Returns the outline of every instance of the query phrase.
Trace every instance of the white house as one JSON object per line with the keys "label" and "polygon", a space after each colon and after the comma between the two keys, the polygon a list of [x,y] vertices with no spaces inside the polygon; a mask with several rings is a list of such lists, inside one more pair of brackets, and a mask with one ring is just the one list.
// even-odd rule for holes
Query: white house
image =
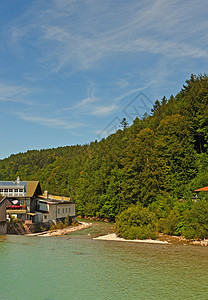
{"label": "white house", "polygon": [[37,221],[44,223],[51,222],[55,223],[58,221],[64,220],[67,216],[70,216],[71,218],[75,218],[75,202],[70,201],[70,198],[58,196],[50,195],[48,195],[47,191],[45,191],[43,196],[38,196],[39,208],[38,212],[36,214]]}

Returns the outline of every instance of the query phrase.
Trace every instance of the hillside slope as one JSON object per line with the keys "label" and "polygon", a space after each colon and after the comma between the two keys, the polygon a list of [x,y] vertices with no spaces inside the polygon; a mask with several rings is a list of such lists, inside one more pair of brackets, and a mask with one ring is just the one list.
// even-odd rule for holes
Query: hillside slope
{"label": "hillside slope", "polygon": [[39,180],[43,188],[55,194],[62,194],[70,197],[77,202],[77,213],[82,215],[104,217],[114,220],[116,216],[132,205],[140,204],[155,213],[159,211],[157,218],[166,218],[178,202],[178,198],[190,199],[193,189],[208,185],[208,155],[207,151],[208,133],[208,75],[192,75],[177,95],[168,99],[164,98],[160,101],[156,100],[150,116],[146,116],[141,120],[136,118],[131,127],[120,130],[99,142],[95,141],[88,145],[78,145],[38,151],[34,150],[14,155],[0,161],[0,180],[14,180],[19,175],[22,180]]}

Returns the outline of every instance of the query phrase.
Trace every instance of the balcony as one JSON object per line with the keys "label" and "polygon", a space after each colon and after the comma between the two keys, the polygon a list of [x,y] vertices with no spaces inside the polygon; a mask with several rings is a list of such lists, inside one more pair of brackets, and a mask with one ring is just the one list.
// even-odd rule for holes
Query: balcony
{"label": "balcony", "polygon": [[10,205],[12,206],[7,206],[6,209],[6,213],[9,214],[25,214],[27,213],[26,206],[24,205]]}

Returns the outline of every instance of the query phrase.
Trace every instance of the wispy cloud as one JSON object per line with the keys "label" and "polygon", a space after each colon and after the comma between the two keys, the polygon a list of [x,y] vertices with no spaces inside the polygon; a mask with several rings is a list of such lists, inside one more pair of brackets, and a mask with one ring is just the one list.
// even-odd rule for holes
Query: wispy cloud
{"label": "wispy cloud", "polygon": [[112,104],[113,105],[105,106],[100,106],[94,107],[94,108],[91,112],[92,115],[99,116],[104,116],[112,114],[112,112],[116,111],[119,108],[116,105]]}
{"label": "wispy cloud", "polygon": [[114,100],[117,102],[118,102],[123,99],[133,94],[140,92],[146,88],[148,86],[144,86],[144,87],[132,89],[127,91],[127,92],[119,96]]}
{"label": "wispy cloud", "polygon": [[[203,46],[207,45],[208,32],[204,29],[208,27],[208,21],[203,11],[204,6],[192,1],[190,6],[178,0],[171,3],[163,0],[159,0],[155,1],[151,0],[141,3],[136,1],[124,2],[113,2],[107,1],[101,6],[99,2],[93,1],[82,1],[82,9],[80,9],[81,1],[74,1],[56,0],[47,2],[49,3],[40,10],[43,1],[37,1],[37,4],[15,24],[11,30],[12,34],[10,36],[15,42],[24,43],[24,38],[28,37],[32,34],[36,40],[35,45],[42,54],[43,59],[50,62],[53,70],[58,71],[68,66],[74,69],[86,69],[93,68],[107,58],[129,53],[140,54],[145,52],[153,54],[174,57],[207,58],[208,55]],[[25,18],[28,23],[26,29],[24,26]],[[203,29],[203,35],[200,33]]]}
{"label": "wispy cloud", "polygon": [[[92,130],[99,128],[106,128],[107,124],[112,128],[117,128],[124,115],[124,108],[142,92],[153,102],[157,99],[177,93],[190,73],[202,73],[207,72],[208,52],[208,9],[206,1],[202,0],[181,1],[153,0],[104,1],[88,0],[37,0],[33,1],[24,1],[11,7],[8,1],[2,1],[1,9],[0,48],[1,65],[0,76],[0,94],[1,112],[8,112],[2,120],[3,127],[7,116],[16,114],[15,125],[11,122],[8,126],[22,126],[22,119],[27,126],[26,131],[30,129],[31,124],[35,124],[49,133],[46,137],[40,134],[40,138],[50,140],[55,128],[62,130],[67,136],[74,133],[84,134],[83,142],[88,142],[93,139]],[[116,120],[115,127],[111,120]]]}
{"label": "wispy cloud", "polygon": [[61,129],[69,130],[78,128],[86,126],[86,123],[85,125],[81,123],[72,122],[68,122],[67,120],[55,118],[51,117],[51,118],[46,117],[42,117],[30,114],[22,113],[23,112],[18,112],[17,115],[19,118],[25,121],[36,123],[39,125],[41,125],[54,128]]}
{"label": "wispy cloud", "polygon": [[98,99],[96,98],[94,94],[95,94],[95,86],[92,82],[87,90],[87,97],[84,99],[76,103],[75,105],[67,107],[62,108],[57,110],[58,113],[66,111],[72,111],[78,109],[83,112],[86,112],[88,110],[89,106],[90,105],[96,103]]}
{"label": "wispy cloud", "polygon": [[[42,1],[37,0],[30,5],[29,9],[8,25],[6,32],[10,45],[15,51],[18,47],[23,49],[23,53],[30,55],[27,51],[31,46],[34,50],[33,59],[44,67],[56,72],[66,69],[70,72],[74,70],[78,73],[84,70],[99,70],[101,75],[102,69],[110,70],[114,65],[115,61],[120,65],[122,70],[125,69],[125,60],[131,61],[131,65],[126,72],[130,72],[129,68],[134,67],[134,62],[138,69],[139,78],[145,77],[146,79],[135,80],[136,72],[132,83],[129,78],[120,76],[120,80],[114,81],[115,92],[111,97],[107,98],[111,91],[112,83],[108,82],[109,94],[102,88],[97,92],[95,83],[91,84],[85,98],[76,103],[72,98],[71,105],[56,109],[58,113],[75,112],[80,115],[106,116],[117,110],[119,101],[150,86],[158,89],[171,73],[170,65],[174,70],[174,65],[179,63],[180,59],[184,61],[202,59],[208,59],[207,47],[208,43],[208,20],[206,14],[207,9],[203,1],[199,0],[200,4],[192,0],[188,4],[179,0],[172,2],[161,0],[155,0],[119,2],[107,1],[101,5],[98,1],[88,0],[79,1],[69,0],[50,0],[43,4]],[[28,93],[27,89],[18,92],[16,87],[17,94],[11,90],[11,94],[0,95],[0,101],[29,101],[25,95],[21,98],[21,92]],[[148,71],[143,68],[139,69],[145,59],[147,59],[154,57],[152,67],[148,61]],[[95,75],[94,80],[98,80]]]}
{"label": "wispy cloud", "polygon": [[29,95],[30,95],[36,90],[26,87],[27,86],[13,85],[4,83],[0,83],[0,101],[9,102],[14,102],[29,105],[34,105],[34,102],[30,100],[29,99]]}
{"label": "wispy cloud", "polygon": [[59,109],[56,111],[57,113],[72,112],[72,111],[76,112],[76,115],[84,114],[85,115],[91,115],[99,117],[110,115],[113,112],[118,108],[116,104],[110,104],[106,103],[105,105],[99,103],[103,102],[100,97],[95,96],[95,84],[93,83],[92,85],[92,82],[87,90],[87,97],[84,99],[76,103],[75,105]]}

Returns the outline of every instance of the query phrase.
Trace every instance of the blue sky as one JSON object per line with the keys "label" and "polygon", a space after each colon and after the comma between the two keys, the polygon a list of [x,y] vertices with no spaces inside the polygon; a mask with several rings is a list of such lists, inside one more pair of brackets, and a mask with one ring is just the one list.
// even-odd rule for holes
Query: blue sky
{"label": "blue sky", "polygon": [[[175,95],[192,73],[196,74],[208,72],[208,6],[205,0],[176,1],[158,0],[101,1],[97,0],[29,0],[1,0],[0,5],[0,89],[1,123],[0,138],[1,142],[0,159],[15,153],[24,152],[30,149],[41,149],[69,145],[88,143],[96,139],[100,139],[118,129],[120,120],[125,116],[131,125],[133,115],[142,116],[145,110],[149,110],[156,99],[160,99],[165,95],[168,99],[171,94]],[[135,113],[126,115],[127,108]]]}

